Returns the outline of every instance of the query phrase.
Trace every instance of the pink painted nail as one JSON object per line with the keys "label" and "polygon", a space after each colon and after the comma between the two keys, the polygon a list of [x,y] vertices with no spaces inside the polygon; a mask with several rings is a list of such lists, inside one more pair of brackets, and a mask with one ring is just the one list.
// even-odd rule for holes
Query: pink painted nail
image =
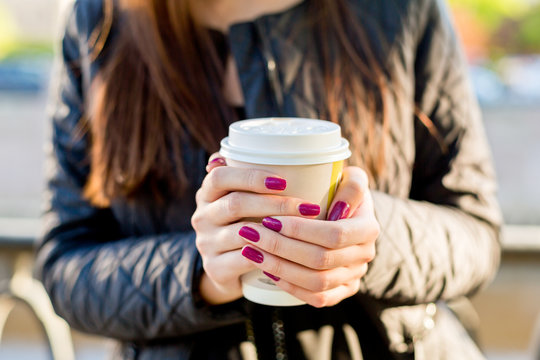
{"label": "pink painted nail", "polygon": [[264,258],[263,254],[255,249],[248,246],[246,246],[241,252],[243,256],[252,261],[259,264],[263,262]]}
{"label": "pink painted nail", "polygon": [[268,189],[275,190],[279,190],[281,191],[285,189],[287,184],[285,179],[278,178],[272,177],[267,177],[265,180],[265,185]]}
{"label": "pink painted nail", "polygon": [[239,235],[253,242],[257,242],[260,240],[260,236],[258,232],[254,229],[246,226],[243,226],[239,231]]}
{"label": "pink painted nail", "polygon": [[271,230],[278,232],[282,229],[282,224],[279,220],[269,217],[267,217],[262,220],[262,225]]}
{"label": "pink painted nail", "polygon": [[280,278],[271,274],[267,272],[263,271],[264,274],[271,279],[277,282],[278,280],[279,282]]}
{"label": "pink painted nail", "polygon": [[218,157],[214,159],[209,162],[209,164],[211,164],[215,163],[221,165],[226,165],[226,163],[225,159]]}
{"label": "pink painted nail", "polygon": [[315,216],[320,214],[320,206],[316,204],[315,204],[304,203],[299,205],[299,211],[302,215],[307,216]]}
{"label": "pink painted nail", "polygon": [[329,222],[330,221],[334,221],[345,218],[348,216],[350,209],[350,205],[345,202],[341,201],[337,201],[339,202],[336,202],[328,217]]}

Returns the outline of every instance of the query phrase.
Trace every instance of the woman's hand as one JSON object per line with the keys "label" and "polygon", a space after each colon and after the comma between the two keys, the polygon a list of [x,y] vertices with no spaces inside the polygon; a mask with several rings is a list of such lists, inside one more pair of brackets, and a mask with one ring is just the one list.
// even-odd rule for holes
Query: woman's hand
{"label": "woman's hand", "polygon": [[263,225],[250,224],[240,230],[239,235],[251,243],[243,248],[242,253],[251,263],[264,271],[279,287],[298,298],[315,307],[332,306],[353,295],[358,291],[361,279],[367,272],[368,264],[375,256],[375,243],[380,231],[379,225],[375,217],[372,198],[368,186],[368,179],[364,171],[357,167],[347,167],[344,171],[343,178],[335,197],[328,218],[335,221],[326,221],[287,216],[275,216],[263,219]]}
{"label": "woman's hand", "polygon": [[219,304],[236,300],[242,296],[240,276],[256,267],[240,253],[246,241],[238,235],[240,230],[247,222],[238,222],[245,218],[262,218],[271,214],[282,216],[304,216],[311,218],[319,214],[320,210],[318,205],[306,204],[302,200],[278,195],[286,186],[286,180],[266,171],[225,166],[225,160],[214,154],[210,159],[207,169],[208,173],[196,195],[197,208],[191,219],[192,225],[196,233],[196,245],[202,257],[205,272],[201,279],[199,291],[203,299],[209,304]]}

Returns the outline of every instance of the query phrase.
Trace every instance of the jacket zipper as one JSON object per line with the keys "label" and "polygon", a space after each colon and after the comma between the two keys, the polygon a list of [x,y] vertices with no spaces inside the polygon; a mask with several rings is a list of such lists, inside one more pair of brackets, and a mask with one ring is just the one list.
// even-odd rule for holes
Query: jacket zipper
{"label": "jacket zipper", "polygon": [[[283,93],[276,64],[276,61],[272,53],[268,37],[264,33],[264,29],[261,23],[259,21],[256,25],[258,35],[262,45],[262,54],[265,60],[267,72],[266,73],[273,95],[276,106],[277,104],[278,115],[283,116]],[[286,348],[284,322],[281,318],[279,308],[274,308],[272,315],[272,330],[276,360],[288,360],[288,357]],[[248,318],[246,322],[247,336],[249,341],[255,344],[255,336],[251,320]]]}
{"label": "jacket zipper", "polygon": [[288,360],[288,358],[285,340],[285,332],[283,320],[281,318],[279,309],[275,308],[272,315],[272,334],[273,332],[275,350],[276,360]]}
{"label": "jacket zipper", "polygon": [[277,64],[274,56],[272,53],[270,44],[269,39],[265,34],[263,26],[260,22],[256,22],[256,26],[258,33],[259,38],[262,45],[262,54],[265,60],[267,72],[266,72],[274,98],[275,103],[277,107],[279,117],[284,115],[283,108],[283,98],[284,100],[283,92],[281,84],[279,80],[279,75],[277,69]]}
{"label": "jacket zipper", "polygon": [[[281,316],[279,308],[275,308],[272,313],[272,324],[271,322],[274,345],[274,352],[276,360],[288,360],[287,347],[286,349],[285,332],[284,323]],[[258,350],[256,346],[255,335],[253,324],[250,318],[248,317],[245,322],[246,330],[246,336],[247,340],[254,346],[256,353],[256,358],[259,359]]]}

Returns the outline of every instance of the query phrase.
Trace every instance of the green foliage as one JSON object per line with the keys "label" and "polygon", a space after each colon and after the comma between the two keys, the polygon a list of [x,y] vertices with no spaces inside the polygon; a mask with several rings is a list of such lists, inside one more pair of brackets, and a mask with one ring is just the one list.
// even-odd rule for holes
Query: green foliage
{"label": "green foliage", "polygon": [[523,48],[527,49],[533,52],[540,52],[540,4],[534,8],[523,18],[518,35],[520,44]]}
{"label": "green foliage", "polygon": [[525,14],[530,6],[526,0],[448,0],[451,5],[469,9],[478,19],[480,21],[491,30],[495,30],[505,18],[517,18]]}
{"label": "green foliage", "polygon": [[523,53],[540,52],[540,0],[448,0],[450,4],[453,8],[466,9],[489,33],[491,40],[490,52],[492,57],[504,56],[504,54],[510,52]]}

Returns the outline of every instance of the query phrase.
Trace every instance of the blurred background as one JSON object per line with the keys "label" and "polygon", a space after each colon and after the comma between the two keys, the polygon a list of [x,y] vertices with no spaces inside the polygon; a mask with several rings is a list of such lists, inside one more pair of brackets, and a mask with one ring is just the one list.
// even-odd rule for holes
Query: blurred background
{"label": "blurred background", "polygon": [[[490,360],[501,359],[531,360],[537,351],[540,334],[540,162],[540,19],[540,0],[449,0],[450,5],[470,63],[470,75],[483,112],[488,137],[492,147],[500,188],[499,196],[507,225],[504,231],[504,250],[501,268],[493,284],[473,300],[478,317],[470,315],[470,324],[479,324],[478,339]],[[15,293],[13,275],[20,273],[27,276],[31,261],[31,240],[37,233],[41,193],[43,186],[43,157],[47,128],[46,104],[48,84],[51,77],[54,49],[62,26],[59,15],[69,6],[70,0],[0,0],[0,288],[0,359],[49,359],[48,349],[41,323],[32,315],[31,306],[36,295],[17,296],[25,301],[11,302],[4,293]],[[111,346],[106,340],[72,332],[77,359],[103,359]],[[8,314],[6,326],[1,328]]]}

